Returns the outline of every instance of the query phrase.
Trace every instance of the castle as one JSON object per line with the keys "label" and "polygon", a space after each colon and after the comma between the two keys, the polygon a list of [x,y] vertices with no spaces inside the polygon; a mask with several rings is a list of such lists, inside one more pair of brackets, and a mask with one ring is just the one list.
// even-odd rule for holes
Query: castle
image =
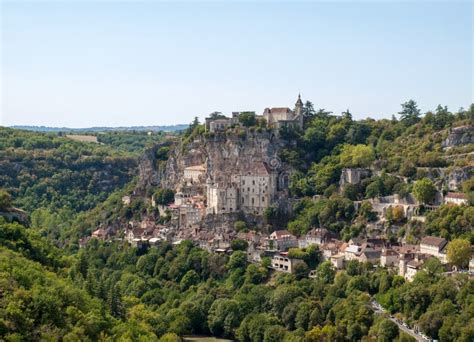
{"label": "castle", "polygon": [[[302,129],[303,127],[303,103],[299,94],[294,110],[293,110],[288,107],[281,107],[265,108],[262,115],[256,115],[257,119],[264,118],[268,128],[275,129],[279,129],[285,127],[290,127]],[[233,112],[230,118],[226,117],[217,119],[205,118],[205,130],[213,133],[226,130],[228,128],[239,124],[239,118],[240,112]]]}
{"label": "castle", "polygon": [[295,104],[295,109],[293,110],[287,107],[265,108],[263,113],[263,117],[266,121],[269,128],[279,128],[291,126],[292,127],[297,127],[301,129],[303,128],[303,102],[299,93],[297,101]]}

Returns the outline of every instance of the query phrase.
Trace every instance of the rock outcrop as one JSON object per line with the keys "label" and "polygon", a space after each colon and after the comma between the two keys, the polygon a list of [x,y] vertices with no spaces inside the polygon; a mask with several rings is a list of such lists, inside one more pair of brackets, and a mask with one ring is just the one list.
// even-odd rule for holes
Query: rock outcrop
{"label": "rock outcrop", "polygon": [[16,208],[10,208],[0,211],[0,217],[3,217],[7,222],[11,223],[13,222],[17,222],[21,224],[26,227],[30,227],[30,221],[27,213],[24,211],[20,209]]}
{"label": "rock outcrop", "polygon": [[267,131],[259,133],[248,130],[245,134],[241,133],[221,134],[215,134],[208,137],[200,136],[186,145],[177,146],[171,153],[164,171],[164,175],[161,182],[163,187],[172,188],[176,188],[180,182],[183,176],[185,167],[205,164],[207,168],[206,177],[217,181],[230,175],[240,173],[251,169],[256,162],[265,162],[268,166],[279,174],[279,180],[282,184],[281,188],[284,188],[290,169],[282,163],[278,157],[279,152],[284,145],[273,133]]}
{"label": "rock outcrop", "polygon": [[451,167],[447,168],[431,167],[418,167],[417,169],[419,174],[429,178],[441,189],[444,189],[450,191],[458,191],[461,187],[463,182],[474,176],[474,166],[469,165],[462,167]]}
{"label": "rock outcrop", "polygon": [[145,194],[147,189],[160,185],[161,180],[163,176],[165,168],[165,162],[159,159],[158,156],[160,149],[170,147],[171,143],[169,142],[165,142],[163,143],[157,144],[145,150],[145,152],[140,157],[138,163],[138,182],[135,190],[135,194],[140,195]]}
{"label": "rock outcrop", "polygon": [[474,126],[462,126],[451,129],[447,138],[442,144],[443,148],[448,149],[457,146],[469,144],[474,144]]}

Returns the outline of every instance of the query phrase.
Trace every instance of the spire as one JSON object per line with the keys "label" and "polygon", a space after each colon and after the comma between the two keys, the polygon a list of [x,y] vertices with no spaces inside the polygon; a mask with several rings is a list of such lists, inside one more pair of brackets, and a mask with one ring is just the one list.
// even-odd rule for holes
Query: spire
{"label": "spire", "polygon": [[303,101],[302,103],[300,92],[298,95],[298,99],[295,105],[297,107],[303,107]]}

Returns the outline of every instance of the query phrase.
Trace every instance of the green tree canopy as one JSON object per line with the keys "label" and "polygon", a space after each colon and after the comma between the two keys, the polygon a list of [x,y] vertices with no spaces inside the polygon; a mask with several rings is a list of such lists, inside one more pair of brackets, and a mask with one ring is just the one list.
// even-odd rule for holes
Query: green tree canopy
{"label": "green tree canopy", "polygon": [[419,180],[414,183],[413,189],[413,193],[416,199],[422,203],[427,204],[431,203],[434,199],[436,194],[437,189],[436,188],[432,181],[428,178],[424,178],[420,180]]}
{"label": "green tree canopy", "polygon": [[469,241],[464,239],[455,239],[448,243],[447,252],[447,256],[448,262],[458,267],[464,267],[468,264],[471,257],[471,253],[472,249],[471,245]]}
{"label": "green tree canopy", "polygon": [[344,167],[359,167],[366,168],[370,166],[375,159],[375,154],[373,149],[371,146],[359,144],[360,145],[343,145],[342,151],[340,155],[341,165]]}
{"label": "green tree canopy", "polygon": [[256,125],[256,116],[255,112],[243,112],[239,114],[239,120],[242,125],[246,127],[251,127]]}

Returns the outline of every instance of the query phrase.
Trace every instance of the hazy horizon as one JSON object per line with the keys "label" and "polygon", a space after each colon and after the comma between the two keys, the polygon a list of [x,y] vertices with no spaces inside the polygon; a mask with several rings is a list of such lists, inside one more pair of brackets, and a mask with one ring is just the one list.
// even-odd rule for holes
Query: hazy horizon
{"label": "hazy horizon", "polygon": [[196,116],[203,118],[214,110],[229,114],[233,111],[252,110],[260,114],[265,107],[293,106],[300,91],[304,101],[311,100],[316,108],[324,108],[337,114],[349,108],[355,119],[372,118],[388,118],[399,111],[400,104],[412,98],[417,101],[423,112],[435,109],[438,104],[447,105],[452,112],[473,103],[472,2],[326,3],[174,3],[146,1],[137,3],[85,2],[45,2],[2,1],[1,6],[2,25],[1,96],[0,125],[24,125],[77,128],[94,127],[142,126],[187,124]]}

